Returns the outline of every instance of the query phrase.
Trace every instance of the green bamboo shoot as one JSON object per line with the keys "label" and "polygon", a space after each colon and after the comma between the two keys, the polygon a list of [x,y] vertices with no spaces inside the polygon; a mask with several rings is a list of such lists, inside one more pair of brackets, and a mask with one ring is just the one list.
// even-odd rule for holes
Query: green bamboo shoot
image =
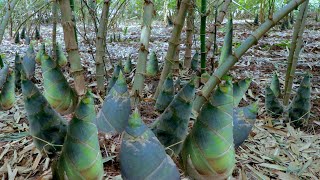
{"label": "green bamboo shoot", "polygon": [[307,73],[301,82],[295,97],[292,102],[289,109],[289,117],[291,121],[294,125],[298,127],[307,124],[310,115],[311,105],[311,83],[310,85],[311,74]]}
{"label": "green bamboo shoot", "polygon": [[166,80],[158,97],[155,105],[155,109],[160,112],[162,112],[168,107],[170,103],[174,98],[174,85],[173,81],[172,74],[169,74]]}
{"label": "green bamboo shoot", "polygon": [[60,150],[65,138],[66,132],[66,126],[67,122],[54,110],[43,96],[35,85],[29,80],[25,76],[22,71],[21,81],[22,91],[25,108],[27,114],[27,118],[29,122],[29,127],[30,135],[32,135],[33,141],[36,147],[41,151],[43,151],[47,154],[54,154]]}
{"label": "green bamboo shoot", "polygon": [[178,155],[182,148],[183,142],[187,135],[188,129],[188,125],[191,114],[193,100],[195,93],[195,89],[194,80],[192,80],[182,88],[175,97],[158,119],[155,124],[156,126],[154,132],[161,143],[166,147],[170,148],[174,154]]}
{"label": "green bamboo shoot", "polygon": [[45,53],[45,45],[46,44],[42,43],[40,48],[37,54],[36,55],[35,60],[39,65],[41,63],[41,59],[42,55],[46,54]]}
{"label": "green bamboo shoot", "polygon": [[121,144],[120,155],[120,164],[121,174],[123,179],[150,180],[176,180],[180,179],[180,175],[178,170],[175,164],[171,158],[166,154],[163,147],[159,141],[152,132],[143,122],[137,109],[134,111],[129,120],[129,123],[124,134],[123,139]]}
{"label": "green bamboo shoot", "polygon": [[127,125],[131,109],[130,102],[130,98],[126,82],[124,77],[121,71],[120,70],[119,76],[116,82],[109,92],[105,99],[102,107],[96,118],[95,123],[99,129],[99,131],[101,131],[107,133],[114,133],[116,132],[121,133]]}
{"label": "green bamboo shoot", "polygon": [[252,81],[250,78],[246,78],[246,79],[241,80],[233,84],[233,94],[234,98],[233,105],[234,107],[238,107],[239,104],[244,95],[248,89]]}
{"label": "green bamboo shoot", "polygon": [[22,64],[22,60],[18,53],[16,51],[15,58],[15,63],[14,61],[15,67],[15,84],[16,88],[20,88],[21,86],[21,76]]}
{"label": "green bamboo shoot", "polygon": [[228,81],[224,84],[220,85],[210,98],[209,102],[204,105],[201,109],[201,111],[191,131],[185,141],[181,154],[183,167],[190,176],[195,179],[226,179],[231,175],[235,166],[235,155],[233,133],[233,91],[231,82]]}
{"label": "green bamboo shoot", "polygon": [[280,81],[279,80],[277,73],[274,73],[274,74],[271,81],[270,88],[273,92],[276,98],[277,96],[277,98],[281,97]]}
{"label": "green bamboo shoot", "polygon": [[276,118],[282,115],[283,111],[284,111],[284,107],[280,104],[279,100],[275,95],[273,91],[272,91],[270,87],[266,87],[265,94],[265,105],[267,113],[271,115],[272,117]]}
{"label": "green bamboo shoot", "polygon": [[24,57],[23,56],[22,64],[22,68],[23,68],[27,78],[30,79],[34,76],[35,70],[35,63],[36,65],[35,58],[36,57],[33,47],[33,45],[31,44],[28,49]]}
{"label": "green bamboo shoot", "polygon": [[14,104],[15,100],[15,72],[10,69],[9,68],[6,80],[1,90],[0,99],[0,110],[7,110],[12,108]]}
{"label": "green bamboo shoot", "polygon": [[57,45],[56,50],[56,55],[57,59],[56,59],[58,64],[60,67],[64,67],[67,63],[67,58],[64,54],[61,46],[58,42],[56,45]]}
{"label": "green bamboo shoot", "polygon": [[158,66],[158,62],[157,57],[155,52],[153,51],[150,56],[149,60],[147,64],[147,68],[146,71],[147,75],[152,77],[157,75],[157,74],[159,70]]}
{"label": "green bamboo shoot", "polygon": [[127,58],[123,69],[124,73],[128,73],[127,74],[131,72],[132,70],[132,66],[133,66],[131,61],[130,54]]}
{"label": "green bamboo shoot", "polygon": [[56,175],[59,177],[54,177],[54,179],[71,179],[96,180],[101,180],[104,174],[104,172],[98,137],[98,131],[96,125],[92,123],[96,116],[93,97],[91,93],[87,92],[85,96],[83,97],[75,111],[74,117],[72,119],[69,124],[66,137],[65,142],[62,149],[62,153],[58,161],[56,168]]}
{"label": "green bamboo shoot", "polygon": [[230,17],[226,27],[226,33],[224,39],[224,43],[222,48],[221,53],[219,60],[219,65],[221,65],[228,57],[228,56],[232,54],[232,45],[233,29],[233,22],[232,15],[230,15]]}
{"label": "green bamboo shoot", "polygon": [[68,82],[59,68],[56,62],[52,60],[50,56],[43,54],[41,60],[41,65],[44,87],[44,95],[50,104],[55,110],[64,115],[68,114],[73,112],[77,104],[78,100],[77,96],[73,89],[70,86]]}

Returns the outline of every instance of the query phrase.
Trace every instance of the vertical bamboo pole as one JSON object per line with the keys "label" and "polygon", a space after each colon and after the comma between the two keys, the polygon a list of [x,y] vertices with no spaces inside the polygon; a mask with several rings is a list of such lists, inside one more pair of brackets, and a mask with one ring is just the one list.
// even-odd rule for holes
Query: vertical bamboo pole
{"label": "vertical bamboo pole", "polygon": [[0,27],[0,45],[2,42],[5,31],[6,28],[12,13],[15,6],[19,0],[12,0],[9,4],[9,2],[7,3],[5,15],[2,20]]}
{"label": "vertical bamboo pole", "polygon": [[52,45],[53,47],[52,52],[52,56],[54,60],[57,60],[56,50],[57,50],[56,34],[57,30],[57,26],[58,12],[58,5],[56,0],[54,1],[53,2],[52,7],[53,19],[52,17],[53,22],[52,39]]}
{"label": "vertical bamboo pole", "polygon": [[172,69],[172,67],[176,50],[180,42],[180,38],[183,26],[184,26],[185,19],[187,14],[187,10],[190,4],[191,0],[182,0],[179,11],[175,19],[174,26],[169,42],[169,45],[167,53],[165,58],[165,62],[164,67],[162,71],[159,83],[156,92],[154,96],[155,100],[157,98],[160,91],[164,82],[164,81]]}
{"label": "vertical bamboo pole", "polygon": [[97,87],[100,92],[104,95],[105,91],[104,80],[105,74],[106,74],[104,65],[105,51],[106,39],[106,35],[108,19],[109,10],[110,4],[110,0],[104,0],[104,1],[100,22],[98,29],[97,37],[96,42],[96,73]]}
{"label": "vertical bamboo pole", "polygon": [[154,9],[154,5],[152,1],[150,0],[144,0],[144,9],[142,23],[142,27],[140,41],[140,46],[137,65],[134,80],[132,92],[133,98],[133,103],[136,105],[140,100],[141,95],[142,97],[142,91],[143,91],[146,68],[146,66],[147,56],[149,52],[149,41],[151,33],[151,26],[153,17],[155,13]]}
{"label": "vertical bamboo pole", "polygon": [[303,43],[302,38],[304,30],[308,7],[309,0],[306,0],[302,5],[299,10],[299,12],[296,23],[295,23],[293,35],[289,55],[287,59],[288,61],[288,65],[286,75],[285,84],[284,105],[288,106],[291,93],[293,83],[293,79],[295,75],[296,68],[302,44]]}
{"label": "vertical bamboo pole", "polygon": [[199,112],[203,104],[208,100],[217,84],[220,83],[222,76],[226,74],[248,49],[258,42],[259,39],[270,29],[278,22],[298,6],[307,0],[292,0],[285,6],[272,16],[272,19],[268,19],[257,29],[235,50],[233,54],[229,56],[225,62],[220,66],[219,66],[209,79],[208,81],[197,96],[193,104],[193,108],[195,112]]}
{"label": "vertical bamboo pole", "polygon": [[194,28],[193,26],[194,22],[194,5],[195,1],[193,0],[192,0],[191,4],[188,9],[187,21],[186,30],[186,41],[185,45],[186,45],[184,64],[184,68],[186,69],[190,69],[191,65],[192,53],[191,54],[192,50],[193,32]]}
{"label": "vertical bamboo pole", "polygon": [[206,39],[205,34],[206,36],[206,22],[207,12],[206,7],[207,1],[205,0],[201,0],[201,15],[200,36],[200,41],[201,59],[201,74],[205,73],[206,71]]}
{"label": "vertical bamboo pole", "polygon": [[74,79],[75,85],[75,89],[78,95],[84,95],[86,91],[85,81],[84,76],[84,72],[83,68],[81,64],[81,60],[80,55],[78,50],[78,46],[75,34],[76,34],[75,29],[75,24],[73,21],[72,13],[71,9],[70,2],[69,0],[60,0],[57,2],[59,2],[61,13],[61,21],[64,33],[64,39],[66,47],[66,50],[68,54],[68,58],[70,62],[71,66],[71,73]]}
{"label": "vertical bamboo pole", "polygon": [[220,26],[223,20],[225,15],[226,15],[227,10],[231,2],[231,0],[224,0],[224,1],[220,9],[218,14],[214,25],[210,27],[209,32],[209,37],[206,46],[206,50],[208,53],[211,49],[213,43],[216,36],[216,30],[218,26]]}

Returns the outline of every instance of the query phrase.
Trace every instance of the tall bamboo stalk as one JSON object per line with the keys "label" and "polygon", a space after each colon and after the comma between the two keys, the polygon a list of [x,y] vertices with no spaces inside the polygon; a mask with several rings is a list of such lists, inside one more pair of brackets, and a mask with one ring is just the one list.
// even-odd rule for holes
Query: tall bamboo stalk
{"label": "tall bamboo stalk", "polygon": [[134,101],[133,99],[133,103],[135,103],[139,102],[143,89],[144,82],[146,69],[146,65],[147,57],[149,50],[149,43],[151,32],[151,26],[153,17],[155,12],[154,11],[154,5],[152,1],[150,0],[144,0],[144,9],[142,27],[140,41],[140,46],[138,58],[137,67],[134,79],[133,90],[132,90]]}
{"label": "tall bamboo stalk", "polygon": [[68,58],[71,65],[71,73],[73,76],[75,84],[75,89],[78,95],[84,95],[86,91],[85,81],[84,76],[84,72],[83,68],[81,64],[81,60],[80,55],[78,50],[78,46],[75,34],[76,34],[75,29],[75,24],[73,21],[72,13],[69,0],[60,0],[57,2],[59,2],[61,13],[61,21],[64,33],[64,38],[67,54],[68,52]]}
{"label": "tall bamboo stalk", "polygon": [[211,49],[213,43],[216,36],[216,30],[218,26],[220,26],[223,20],[225,15],[226,15],[227,10],[231,2],[231,0],[224,0],[224,1],[217,15],[217,17],[214,25],[210,27],[209,32],[209,37],[206,46],[206,50],[208,53]]}
{"label": "tall bamboo stalk", "polygon": [[0,45],[2,42],[5,31],[7,25],[11,16],[11,12],[12,13],[15,6],[19,0],[12,0],[10,4],[8,1],[6,8],[6,12],[5,15],[2,20],[0,27]]}
{"label": "tall bamboo stalk", "polygon": [[201,21],[200,28],[200,40],[201,58],[201,74],[205,73],[206,71],[206,46],[205,41],[206,43],[206,36],[205,38],[206,32],[206,22],[207,12],[206,7],[207,1],[205,0],[201,0],[201,18],[200,23]]}
{"label": "tall bamboo stalk", "polygon": [[57,60],[56,55],[57,46],[56,37],[57,27],[58,11],[58,5],[57,1],[53,1],[52,7],[53,19],[52,17],[53,22],[52,39],[52,47],[53,45],[52,52],[52,56],[54,60]]}
{"label": "tall bamboo stalk", "polygon": [[165,62],[164,67],[162,71],[159,83],[157,87],[156,94],[155,92],[154,98],[157,98],[158,95],[166,78],[172,69],[172,67],[176,50],[180,42],[180,37],[187,13],[188,8],[190,4],[191,0],[182,0],[179,11],[175,19],[174,26],[169,42],[169,45],[167,53],[165,58]]}
{"label": "tall bamboo stalk", "polygon": [[222,76],[226,74],[231,68],[241,57],[250,47],[257,43],[260,38],[270,29],[278,22],[284,17],[301,4],[307,0],[292,0],[285,6],[273,15],[272,19],[267,20],[257,29],[235,50],[233,54],[229,56],[225,62],[220,66],[217,69],[209,79],[196,98],[194,103],[193,105],[193,109],[198,113],[200,109],[204,103],[208,100],[217,84],[221,81]]}
{"label": "tall bamboo stalk", "polygon": [[96,73],[97,87],[99,91],[103,94],[104,94],[105,90],[104,81],[105,73],[104,61],[105,55],[106,35],[108,19],[109,10],[110,4],[110,0],[104,0],[104,2],[98,30],[96,42]]}
{"label": "tall bamboo stalk", "polygon": [[186,30],[186,41],[185,45],[186,45],[184,64],[184,68],[186,69],[190,69],[191,65],[191,61],[192,57],[191,53],[192,47],[193,36],[193,32],[194,26],[193,28],[194,20],[194,0],[192,0],[191,4],[188,9],[187,21]]}
{"label": "tall bamboo stalk", "polygon": [[302,44],[303,43],[302,38],[305,26],[306,16],[307,16],[308,6],[309,0],[306,0],[302,5],[299,10],[299,12],[296,23],[295,23],[291,46],[288,58],[288,65],[286,74],[285,87],[284,101],[284,105],[288,105],[292,88],[294,75],[295,75],[296,68]]}

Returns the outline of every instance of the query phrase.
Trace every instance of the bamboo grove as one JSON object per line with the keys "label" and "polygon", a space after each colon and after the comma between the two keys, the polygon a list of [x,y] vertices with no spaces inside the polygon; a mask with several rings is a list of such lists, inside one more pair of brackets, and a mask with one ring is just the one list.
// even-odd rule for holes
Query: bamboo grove
{"label": "bamboo grove", "polygon": [[[57,0],[44,5],[52,5],[53,23],[52,45],[43,43],[36,53],[34,49],[35,41],[31,41],[29,47],[22,58],[17,52],[15,56],[14,67],[10,66],[5,57],[0,57],[0,110],[5,111],[14,106],[16,93],[22,93],[29,126],[29,132],[36,147],[44,154],[51,158],[52,164],[53,179],[101,179],[109,176],[104,167],[98,136],[98,132],[106,134],[121,134],[121,146],[119,154],[120,170],[123,179],[180,179],[180,168],[185,175],[195,179],[226,179],[232,176],[235,165],[235,151],[247,138],[255,122],[259,108],[257,101],[240,108],[240,102],[250,86],[252,79],[248,78],[235,81],[228,71],[237,63],[250,47],[257,43],[264,34],[295,9],[300,8],[295,22],[288,62],[284,93],[280,88],[278,75],[275,71],[270,84],[265,85],[265,107],[272,118],[286,117],[286,122],[298,127],[307,124],[310,113],[311,73],[306,73],[295,96],[289,104],[296,67],[299,56],[308,8],[309,0],[292,0],[276,12],[273,7],[269,7],[268,16],[259,20],[261,24],[236,49],[232,47],[233,31],[233,22],[232,1],[225,0],[213,10],[209,11],[207,0],[201,0],[200,9],[195,0],[178,0],[177,9],[174,13],[173,27],[164,59],[164,66],[160,65],[156,52],[148,47],[152,33],[153,20],[156,15],[155,4],[152,0],[144,0],[142,7],[143,12],[142,16],[138,58],[134,60],[129,54],[123,61],[117,62],[113,69],[113,77],[106,78],[106,53],[107,36],[112,41],[121,40],[120,36],[108,34],[110,26],[115,20],[110,6],[122,6],[119,2],[108,0],[101,1],[102,11],[99,19],[96,6],[84,0],[91,18],[90,22],[96,31],[96,52],[95,56],[97,92],[104,97],[102,107],[96,113],[94,95],[87,84],[79,50],[79,46],[74,9],[75,1]],[[145,124],[139,110],[144,94],[144,86],[146,77],[160,77],[154,96],[155,110],[160,116],[151,124]],[[223,45],[217,67],[212,72],[208,71],[209,51],[217,52],[216,36],[224,18],[228,19],[225,27],[226,31]],[[193,44],[195,31],[193,26],[196,14],[200,16],[200,51],[192,55],[191,51]],[[66,55],[61,45],[56,40],[56,30],[58,15],[57,9],[60,9]],[[18,0],[12,0],[0,27],[0,44],[6,25]],[[186,26],[186,45],[183,66],[179,66],[179,50],[184,26]],[[181,69],[188,71],[188,82],[181,88],[177,88],[174,79],[179,78]],[[36,66],[40,66],[43,82],[43,91],[34,80]],[[17,44],[21,39],[30,40],[30,36],[23,27],[21,34],[19,32],[14,36]],[[214,24],[210,29],[206,29],[207,17],[210,13],[215,13]],[[74,83],[69,83],[62,70],[69,63],[69,71]],[[134,76],[132,86],[128,84],[128,75],[134,72]],[[40,31],[36,27],[34,40],[41,39]],[[63,114],[73,117],[68,122]],[[198,7],[200,13],[194,13]],[[193,127],[189,126],[192,121]]]}

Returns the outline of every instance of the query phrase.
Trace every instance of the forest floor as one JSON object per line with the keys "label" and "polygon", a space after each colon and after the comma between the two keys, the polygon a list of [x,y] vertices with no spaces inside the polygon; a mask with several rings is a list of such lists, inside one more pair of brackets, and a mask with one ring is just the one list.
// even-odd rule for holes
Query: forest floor
{"label": "forest floor", "polygon": [[[238,179],[320,179],[320,70],[320,24],[313,21],[308,21],[306,30],[304,34],[304,43],[297,68],[293,89],[297,89],[304,73],[309,70],[313,75],[312,81],[312,105],[309,125],[301,129],[295,129],[291,126],[280,123],[282,119],[273,120],[266,114],[264,106],[264,93],[265,85],[270,82],[273,72],[277,72],[280,78],[280,82],[283,89],[286,70],[286,60],[293,30],[280,31],[277,25],[270,31],[253,47],[244,55],[231,71],[234,78],[239,79],[246,77],[251,77],[253,81],[246,96],[241,104],[247,104],[255,100],[259,100],[259,108],[258,119],[248,140],[236,150],[237,166],[234,171],[233,176]],[[17,103],[10,111],[0,112],[0,178],[5,179],[47,179],[51,177],[50,159],[40,153],[33,144],[28,132],[28,124],[21,93],[16,92]],[[116,36],[121,33],[121,42],[109,42],[109,34],[107,47],[108,53],[107,58],[114,64],[119,60],[124,60],[130,54],[134,64],[136,64],[139,46],[140,30],[140,23],[135,23],[114,29]],[[121,135],[109,135],[99,134],[101,151],[105,161],[104,165],[108,179],[116,179],[120,177],[118,156],[121,139]],[[96,48],[79,35],[79,48],[82,59],[82,63],[86,71],[86,80],[88,85],[96,95],[95,70],[95,65],[93,57]],[[168,46],[168,42],[172,28],[168,28],[159,22],[155,22],[153,26],[150,45],[150,49],[156,51],[159,60],[162,65]],[[160,72],[156,78],[146,78],[145,96],[140,107],[140,111],[146,124],[152,122],[160,115],[153,108],[155,102],[152,97],[159,79]],[[16,50],[21,56],[25,53],[28,46],[23,43],[19,44],[14,44],[12,39],[6,36],[0,49],[0,53],[5,55],[12,68],[14,64],[14,57]],[[234,34],[234,47],[244,40],[256,28],[240,21],[235,21]],[[42,41],[51,44],[51,26],[41,26]],[[41,69],[37,66],[36,77],[39,88],[43,90],[42,84]],[[58,42],[64,45],[62,28],[58,27]],[[218,46],[221,47],[223,43],[223,32],[218,32]],[[103,98],[96,94],[97,111],[101,106]],[[93,30],[86,30],[90,42],[94,36]],[[127,75],[130,88],[134,71]],[[66,67],[64,72],[69,81],[73,81]],[[185,46],[181,45],[180,59],[183,59]],[[107,66],[109,77],[112,73],[112,65]],[[39,49],[41,42],[36,42],[35,49]],[[199,40],[193,47],[199,47]],[[127,34],[122,33],[127,26]],[[184,81],[189,78],[184,74]],[[181,39],[186,39],[184,33]],[[71,119],[69,114],[65,119]],[[199,39],[198,33],[195,37]],[[182,172],[181,176],[185,177]]]}

